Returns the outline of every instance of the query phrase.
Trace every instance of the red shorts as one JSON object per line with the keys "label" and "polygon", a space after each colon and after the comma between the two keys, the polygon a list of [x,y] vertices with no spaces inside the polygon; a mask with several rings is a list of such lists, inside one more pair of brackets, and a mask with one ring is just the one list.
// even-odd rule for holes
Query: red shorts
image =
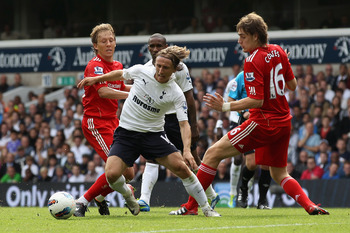
{"label": "red shorts", "polygon": [[117,117],[114,120],[113,118],[109,119],[103,119],[95,117],[88,117],[84,116],[82,123],[82,129],[85,137],[89,143],[105,162],[106,162],[109,152],[111,144],[112,146],[113,140],[114,131],[120,123]]}
{"label": "red shorts", "polygon": [[255,122],[248,119],[245,122],[231,130],[227,135],[232,144],[236,149],[242,153],[255,149],[255,158],[256,164],[265,165],[275,167],[284,167],[287,165],[288,153],[288,148],[290,137],[291,125],[287,126],[280,127],[276,127],[261,125],[259,125]]}

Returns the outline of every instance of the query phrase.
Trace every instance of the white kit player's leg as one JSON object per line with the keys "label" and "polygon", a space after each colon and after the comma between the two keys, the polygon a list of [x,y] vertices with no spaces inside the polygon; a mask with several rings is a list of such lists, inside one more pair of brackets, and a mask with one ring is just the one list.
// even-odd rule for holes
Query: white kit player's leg
{"label": "white kit player's leg", "polygon": [[[197,202],[201,208],[205,216],[210,217],[220,217],[221,215],[212,209],[209,204],[207,200],[207,197],[202,186],[199,181],[197,177],[193,174],[191,176],[185,179],[181,179],[186,190],[190,196],[194,197],[194,198]],[[195,215],[199,214],[197,212],[193,212],[193,213],[189,211],[184,207],[183,207],[176,211],[172,211],[168,214],[173,215]]]}
{"label": "white kit player's leg", "polygon": [[214,209],[217,204],[220,200],[220,197],[218,193],[216,193],[212,185],[212,183],[207,189],[205,192],[210,204],[211,208]]}
{"label": "white kit player's leg", "polygon": [[113,184],[109,183],[110,187],[114,190],[120,193],[124,198],[126,202],[126,206],[129,208],[130,212],[134,215],[138,215],[140,211],[140,209],[139,205],[136,200],[133,193],[132,186],[128,186],[125,181],[125,178],[122,174]]}
{"label": "white kit player's leg", "polygon": [[150,200],[153,188],[158,179],[159,171],[159,165],[157,164],[146,162],[144,172],[142,176],[141,191],[141,195],[138,201],[139,205],[140,205],[140,209],[142,212],[146,212],[150,211]]}
{"label": "white kit player's leg", "polygon": [[235,165],[234,163],[234,159],[233,157],[231,161],[230,174],[230,196],[229,207],[234,208],[236,203],[235,204],[235,199],[237,195],[237,188],[241,171],[241,165]]}

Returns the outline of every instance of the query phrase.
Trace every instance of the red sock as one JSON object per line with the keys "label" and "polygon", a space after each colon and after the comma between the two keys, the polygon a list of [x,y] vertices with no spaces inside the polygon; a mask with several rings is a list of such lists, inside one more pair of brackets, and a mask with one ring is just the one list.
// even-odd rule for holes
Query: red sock
{"label": "red sock", "polygon": [[[206,190],[210,185],[213,181],[215,177],[216,173],[216,169],[202,163],[198,170],[197,175],[197,177],[203,187],[204,190]],[[196,208],[198,208],[198,204],[195,199],[191,196],[189,196],[189,198],[188,202],[184,205],[188,210]]]}
{"label": "red sock", "polygon": [[108,183],[106,179],[105,173],[103,173],[88,190],[84,195],[85,199],[90,202],[96,197],[109,189],[111,190]]}
{"label": "red sock", "polygon": [[308,197],[302,189],[299,183],[293,178],[289,176],[283,179],[280,184],[286,193],[290,196],[300,205],[305,209],[311,204],[314,204]]}

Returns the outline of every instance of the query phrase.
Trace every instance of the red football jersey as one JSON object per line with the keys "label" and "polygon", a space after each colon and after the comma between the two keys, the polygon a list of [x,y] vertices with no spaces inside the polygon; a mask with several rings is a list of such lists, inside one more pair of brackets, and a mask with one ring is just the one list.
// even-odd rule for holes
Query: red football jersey
{"label": "red football jersey", "polygon": [[[110,81],[106,82],[102,82],[98,83],[92,86],[84,86],[85,93],[83,96],[82,101],[84,108],[84,116],[92,117],[115,118],[118,107],[118,100],[113,99],[101,98],[98,94],[98,90],[102,87],[109,87],[118,90],[125,90],[125,85],[123,81]],[[86,68],[84,73],[84,77],[90,77],[99,76],[114,70],[118,70],[123,68],[123,65],[119,61],[108,62],[104,60],[98,55],[91,60],[90,60]]]}
{"label": "red football jersey", "polygon": [[245,77],[244,79],[247,96],[254,99],[263,99],[264,101],[263,106],[260,108],[250,109],[250,114],[249,118],[259,124],[271,126],[288,126],[292,117],[290,114],[288,103],[284,95],[285,93],[286,82],[292,80],[294,77],[287,55],[280,46],[271,44],[266,47],[260,47],[253,51],[250,56],[245,59],[244,70]]}

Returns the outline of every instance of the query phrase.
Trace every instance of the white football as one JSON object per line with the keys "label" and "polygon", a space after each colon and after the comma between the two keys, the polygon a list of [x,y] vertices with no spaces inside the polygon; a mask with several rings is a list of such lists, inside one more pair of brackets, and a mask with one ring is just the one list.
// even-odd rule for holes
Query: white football
{"label": "white football", "polygon": [[66,192],[55,192],[49,199],[48,204],[48,208],[52,216],[57,219],[67,219],[72,216],[75,211],[76,205],[76,203],[74,197],[70,194]]}

